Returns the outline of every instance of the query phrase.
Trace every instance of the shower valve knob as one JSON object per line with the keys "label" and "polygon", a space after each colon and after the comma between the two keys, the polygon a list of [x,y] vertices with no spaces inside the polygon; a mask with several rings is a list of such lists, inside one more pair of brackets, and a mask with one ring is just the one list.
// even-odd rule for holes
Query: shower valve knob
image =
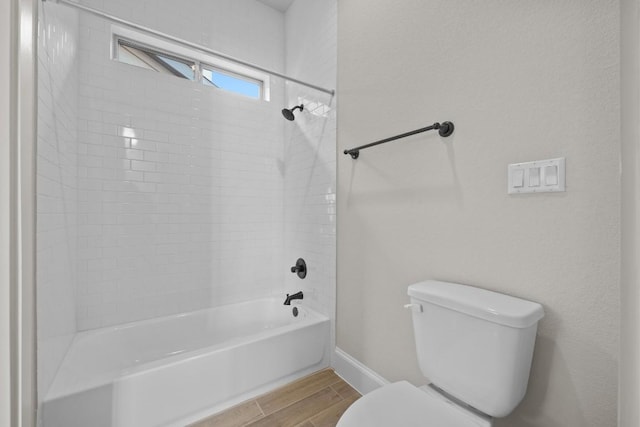
{"label": "shower valve knob", "polygon": [[291,272],[298,275],[299,278],[304,279],[306,276],[307,271],[307,267],[305,262],[303,258],[299,258],[294,266],[291,267]]}

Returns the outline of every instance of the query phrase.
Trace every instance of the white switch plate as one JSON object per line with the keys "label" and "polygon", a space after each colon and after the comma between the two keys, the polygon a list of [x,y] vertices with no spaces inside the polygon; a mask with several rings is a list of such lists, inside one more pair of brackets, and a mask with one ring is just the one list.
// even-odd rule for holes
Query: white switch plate
{"label": "white switch plate", "polygon": [[[561,192],[565,191],[565,158],[557,158],[553,159],[513,164],[508,165],[508,194],[529,193],[556,192]],[[555,170],[557,176],[554,179],[550,176],[548,180],[546,175]],[[530,185],[535,183],[539,185]]]}

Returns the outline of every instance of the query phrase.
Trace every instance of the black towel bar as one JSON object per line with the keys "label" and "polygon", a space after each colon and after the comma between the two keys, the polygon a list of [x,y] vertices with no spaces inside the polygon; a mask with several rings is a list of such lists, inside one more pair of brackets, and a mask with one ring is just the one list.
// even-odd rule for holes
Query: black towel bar
{"label": "black towel bar", "polygon": [[353,160],[359,158],[359,151],[366,148],[403,138],[431,130],[439,130],[439,135],[443,137],[448,137],[454,132],[454,123],[447,121],[441,123],[434,123],[433,125],[398,135],[387,138],[364,145],[350,149],[344,150],[344,154],[350,154]]}

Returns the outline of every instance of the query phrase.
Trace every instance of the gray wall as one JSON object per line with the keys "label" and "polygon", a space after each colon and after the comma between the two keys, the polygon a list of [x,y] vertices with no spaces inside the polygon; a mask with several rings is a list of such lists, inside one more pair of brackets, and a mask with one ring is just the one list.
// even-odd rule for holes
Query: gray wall
{"label": "gray wall", "polygon": [[621,5],[622,26],[621,39],[621,69],[622,145],[621,149],[622,169],[622,210],[621,223],[622,227],[621,290],[621,335],[619,405],[619,425],[623,427],[640,425],[640,371],[639,367],[640,355],[640,292],[638,280],[639,276],[637,256],[640,239],[640,231],[638,227],[638,204],[640,193],[638,163],[640,159],[638,119],[640,115],[640,57],[639,53],[640,45],[638,38],[639,24],[638,19],[639,7],[638,0],[622,0]]}
{"label": "gray wall", "polygon": [[[338,71],[340,106],[338,117],[338,151],[438,121],[454,120],[457,132],[444,142],[434,132],[363,151],[357,162],[338,154],[338,267],[337,346],[389,380],[408,379],[417,384],[425,382],[417,366],[409,313],[403,311],[408,284],[429,278],[466,283],[543,303],[547,315],[540,325],[528,395],[517,410],[497,426],[542,427],[614,426],[616,422],[620,269],[620,233],[619,4],[615,1],[530,2],[526,1],[384,1],[346,0],[339,2]],[[506,194],[506,164],[555,157],[567,158],[567,193],[511,196]]]}

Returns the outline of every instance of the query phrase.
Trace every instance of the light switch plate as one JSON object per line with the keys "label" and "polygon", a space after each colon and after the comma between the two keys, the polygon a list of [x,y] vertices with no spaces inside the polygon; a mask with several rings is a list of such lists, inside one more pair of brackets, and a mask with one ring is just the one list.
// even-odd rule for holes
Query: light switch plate
{"label": "light switch plate", "polygon": [[[552,159],[521,163],[511,164],[508,167],[508,194],[531,193],[554,192],[561,192],[565,191],[565,158]],[[550,176],[547,180],[547,175],[555,172],[554,176]]]}

